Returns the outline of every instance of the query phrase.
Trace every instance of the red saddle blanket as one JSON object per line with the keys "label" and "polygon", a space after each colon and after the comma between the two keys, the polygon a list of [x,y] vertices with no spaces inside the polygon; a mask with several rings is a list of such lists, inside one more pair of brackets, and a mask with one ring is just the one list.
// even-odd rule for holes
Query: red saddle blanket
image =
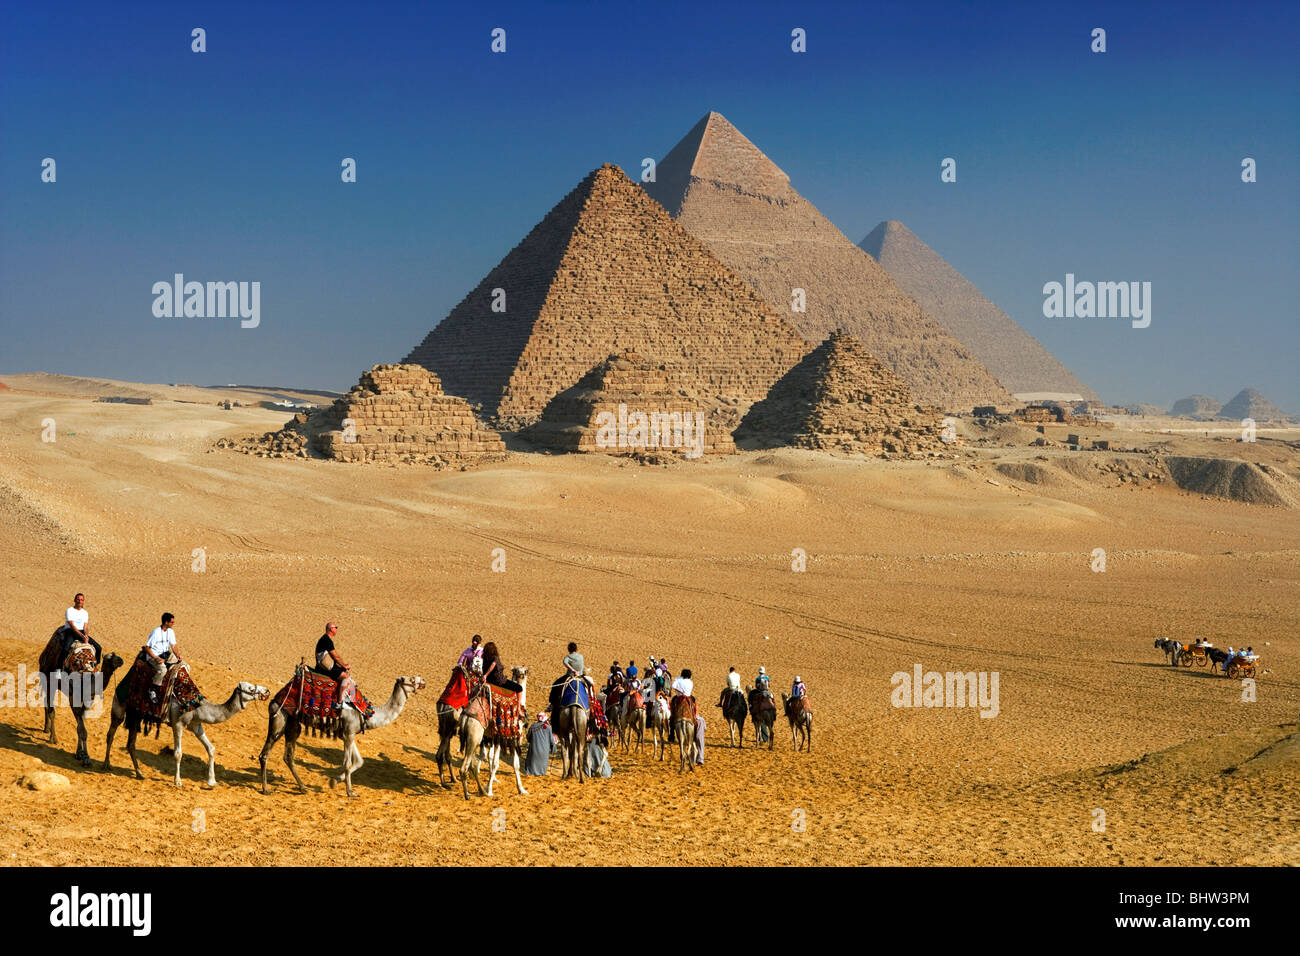
{"label": "red saddle blanket", "polygon": [[283,712],[297,715],[298,720],[314,732],[333,733],[338,730],[338,719],[344,706],[352,706],[367,720],[373,716],[374,708],[351,680],[345,678],[342,689],[334,679],[299,665],[293,679],[278,692],[273,701]]}
{"label": "red saddle blanket", "polygon": [[449,706],[456,709],[463,709],[469,701],[469,687],[464,668],[458,665],[453,670],[451,677],[444,690],[437,700],[438,704]]}
{"label": "red saddle blanket", "polygon": [[125,687],[126,724],[128,731],[143,731],[146,736],[167,722],[168,700],[176,701],[183,713],[195,709],[205,700],[191,676],[187,664],[182,661],[168,668],[155,702],[149,694],[153,686],[153,671],[150,665],[137,658],[127,680],[120,682],[118,693],[120,699]]}
{"label": "red saddle blanket", "polygon": [[688,720],[694,723],[697,715],[697,709],[696,702],[693,696],[687,696],[679,694],[671,702],[671,713],[673,721],[682,720]]}
{"label": "red saddle blanket", "polygon": [[[643,697],[640,691],[634,691],[629,695],[630,705],[632,709],[644,709],[645,705]],[[625,710],[627,706],[625,703]]]}
{"label": "red saddle blanket", "polygon": [[608,720],[604,709],[599,700],[593,697],[591,701],[590,718],[590,722],[592,726],[592,732],[602,734],[608,734]]}

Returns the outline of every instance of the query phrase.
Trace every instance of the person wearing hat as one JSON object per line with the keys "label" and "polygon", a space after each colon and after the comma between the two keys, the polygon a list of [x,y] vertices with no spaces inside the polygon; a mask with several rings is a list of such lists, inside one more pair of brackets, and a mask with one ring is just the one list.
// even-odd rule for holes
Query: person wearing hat
{"label": "person wearing hat", "polygon": [[806,696],[806,687],[799,676],[795,676],[790,696],[793,699],[801,698]]}
{"label": "person wearing hat", "polygon": [[766,672],[765,667],[761,666],[755,680],[755,690],[770,691],[770,679]]}
{"label": "person wearing hat", "polygon": [[543,711],[537,714],[535,722],[527,733],[529,747],[523,770],[525,775],[547,775],[550,758],[558,749],[558,740],[553,733],[547,712]]}

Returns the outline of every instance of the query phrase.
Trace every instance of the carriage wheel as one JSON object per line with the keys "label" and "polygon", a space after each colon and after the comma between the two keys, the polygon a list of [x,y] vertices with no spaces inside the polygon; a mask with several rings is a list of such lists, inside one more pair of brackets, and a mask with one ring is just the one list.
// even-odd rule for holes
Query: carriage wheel
{"label": "carriage wheel", "polygon": [[1239,670],[1235,662],[1228,665],[1227,674],[1226,676],[1231,679],[1235,679],[1239,672]]}
{"label": "carriage wheel", "polygon": [[1178,653],[1177,662],[1183,666],[1190,666],[1193,659],[1191,652],[1184,650]]}
{"label": "carriage wheel", "polygon": [[1203,667],[1208,665],[1210,662],[1208,655],[1201,655],[1197,661],[1198,665]]}

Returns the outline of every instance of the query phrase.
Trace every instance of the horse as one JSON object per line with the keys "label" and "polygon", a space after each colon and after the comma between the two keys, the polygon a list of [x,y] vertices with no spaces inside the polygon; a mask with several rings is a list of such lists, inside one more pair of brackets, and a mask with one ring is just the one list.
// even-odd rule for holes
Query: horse
{"label": "horse", "polygon": [[1178,641],[1160,638],[1156,638],[1154,644],[1154,648],[1163,651],[1167,657],[1171,665],[1178,666],[1179,655],[1182,650],[1182,646]]}

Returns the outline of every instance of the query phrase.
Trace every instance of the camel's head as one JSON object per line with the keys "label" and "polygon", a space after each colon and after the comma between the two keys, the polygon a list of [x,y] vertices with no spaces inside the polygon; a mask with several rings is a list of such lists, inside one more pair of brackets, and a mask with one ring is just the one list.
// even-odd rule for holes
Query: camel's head
{"label": "camel's head", "polygon": [[424,689],[426,682],[422,677],[415,676],[413,677],[399,677],[398,682],[408,694]]}
{"label": "camel's head", "polygon": [[117,653],[109,652],[104,656],[101,667],[102,671],[106,673],[112,673],[119,669],[123,666],[123,660]]}
{"label": "camel's head", "polygon": [[523,684],[526,681],[528,673],[528,668],[521,666],[512,667],[512,676],[515,682]]}
{"label": "camel's head", "polygon": [[245,681],[241,681],[238,685],[238,689],[240,694],[244,699],[246,703],[253,700],[265,700],[269,698],[270,694],[269,690],[265,687]]}

